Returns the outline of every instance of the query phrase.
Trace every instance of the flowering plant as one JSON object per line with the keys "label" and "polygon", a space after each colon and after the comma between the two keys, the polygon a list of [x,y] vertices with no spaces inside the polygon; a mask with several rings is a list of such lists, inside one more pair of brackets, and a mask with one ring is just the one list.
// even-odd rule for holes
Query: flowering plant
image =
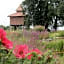
{"label": "flowering plant", "polygon": [[8,49],[12,49],[13,47],[13,43],[9,40],[8,40],[6,36],[6,32],[2,29],[0,29],[0,44],[7,48]]}
{"label": "flowering plant", "polygon": [[42,53],[39,49],[35,48],[36,49],[29,50],[28,46],[24,44],[25,45],[17,45],[15,49],[13,51],[14,56],[15,55],[17,59],[19,59],[21,64],[43,64],[52,62],[54,60],[53,64],[54,63],[55,63],[54,57],[53,56],[52,51],[47,51],[44,53]]}
{"label": "flowering plant", "polygon": [[[52,52],[48,52],[47,54],[43,53],[37,48],[36,48],[29,50],[29,48],[26,44],[20,45],[16,45],[16,46],[13,50],[13,44],[6,36],[6,32],[2,29],[0,29],[0,64],[50,64],[50,63],[54,58],[53,59],[53,54],[51,55]],[[50,53],[50,54],[49,55],[49,53]],[[50,60],[50,61],[49,62],[49,60]],[[53,64],[54,64],[54,63],[53,62]]]}

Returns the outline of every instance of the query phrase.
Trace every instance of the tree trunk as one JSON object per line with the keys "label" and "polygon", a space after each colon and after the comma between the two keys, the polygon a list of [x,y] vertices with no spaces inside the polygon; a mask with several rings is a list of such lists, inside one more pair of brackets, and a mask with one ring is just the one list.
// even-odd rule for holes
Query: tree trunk
{"label": "tree trunk", "polygon": [[55,31],[57,31],[57,17],[56,15],[54,26]]}
{"label": "tree trunk", "polygon": [[45,29],[48,29],[48,21],[45,25]]}
{"label": "tree trunk", "polygon": [[48,21],[48,15],[47,17],[48,11],[48,2],[46,6],[45,17],[45,21],[46,21],[45,25],[45,29],[48,29],[48,24],[49,26]]}

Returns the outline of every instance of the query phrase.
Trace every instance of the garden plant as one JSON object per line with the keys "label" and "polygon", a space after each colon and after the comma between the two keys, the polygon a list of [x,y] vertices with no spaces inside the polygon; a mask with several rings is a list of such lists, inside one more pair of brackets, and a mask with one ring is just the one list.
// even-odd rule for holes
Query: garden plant
{"label": "garden plant", "polygon": [[14,48],[13,43],[13,42],[8,39],[5,31],[6,30],[0,29],[0,64],[55,64],[56,62],[56,60],[51,50],[46,50],[45,52],[41,51],[37,48],[35,48],[29,49],[29,46],[25,44],[16,45]]}

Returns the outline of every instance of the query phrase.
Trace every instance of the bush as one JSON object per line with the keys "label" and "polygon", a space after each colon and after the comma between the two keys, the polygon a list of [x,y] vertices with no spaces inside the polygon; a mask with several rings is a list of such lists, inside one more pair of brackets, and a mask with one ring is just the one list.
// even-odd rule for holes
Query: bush
{"label": "bush", "polygon": [[1,28],[5,30],[9,30],[10,28],[10,26],[6,26],[0,25],[0,29]]}
{"label": "bush", "polygon": [[49,35],[48,31],[43,31],[39,34],[39,38],[42,39],[46,39],[50,36]]}
{"label": "bush", "polygon": [[60,37],[64,37],[64,31],[55,31],[57,32],[53,32],[49,33],[49,38],[53,38]]}
{"label": "bush", "polygon": [[64,31],[59,31],[58,33],[60,34],[57,36],[61,37],[64,37]]}
{"label": "bush", "polygon": [[52,33],[49,33],[49,38],[55,38],[60,35],[59,34],[59,33],[54,32],[50,32]]}
{"label": "bush", "polygon": [[52,41],[48,43],[47,43],[45,48],[52,49],[54,51],[58,51],[59,52],[64,50],[63,46],[64,48],[64,41],[60,40],[56,40],[58,41]]}
{"label": "bush", "polygon": [[43,26],[37,25],[39,26],[35,26],[34,29],[36,31],[40,31],[40,32],[44,30],[45,29],[44,26]]}

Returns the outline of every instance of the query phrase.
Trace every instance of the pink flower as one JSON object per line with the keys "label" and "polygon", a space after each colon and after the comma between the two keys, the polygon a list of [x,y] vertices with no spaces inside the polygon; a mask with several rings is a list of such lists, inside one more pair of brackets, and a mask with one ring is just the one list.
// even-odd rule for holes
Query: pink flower
{"label": "pink flower", "polygon": [[38,49],[36,48],[31,51],[38,53],[37,54],[43,55],[42,54],[42,52]]}
{"label": "pink flower", "polygon": [[31,54],[27,56],[27,60],[28,58],[30,60],[33,55]]}
{"label": "pink flower", "polygon": [[2,44],[8,49],[12,49],[13,47],[13,43],[11,41],[4,37],[2,40]]}
{"label": "pink flower", "polygon": [[27,59],[29,59],[30,60],[33,55],[32,54],[32,50],[31,50],[27,52],[29,53],[28,54]]}
{"label": "pink flower", "polygon": [[4,37],[6,37],[6,31],[5,33],[4,29],[0,29],[0,40]]}
{"label": "pink flower", "polygon": [[28,52],[28,46],[26,45],[17,45],[13,52],[13,53],[16,57],[21,59],[26,57],[26,55]]}
{"label": "pink flower", "polygon": [[35,48],[37,49],[33,49],[27,53],[31,53],[27,56],[27,60],[28,58],[30,60],[33,55],[32,53],[34,52],[39,55],[39,54],[42,55],[42,53],[39,49]]}

